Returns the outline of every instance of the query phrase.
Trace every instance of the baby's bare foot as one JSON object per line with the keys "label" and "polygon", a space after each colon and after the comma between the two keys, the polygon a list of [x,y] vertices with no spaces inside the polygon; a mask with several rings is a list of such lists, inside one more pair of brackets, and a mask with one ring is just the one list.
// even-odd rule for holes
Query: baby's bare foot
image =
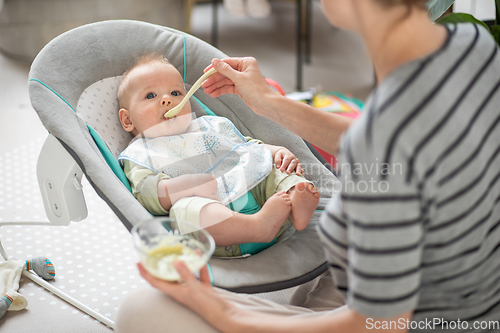
{"label": "baby's bare foot", "polygon": [[299,183],[288,191],[292,202],[292,210],[289,218],[296,230],[303,230],[308,224],[319,202],[320,194],[317,189],[311,183],[303,182]]}
{"label": "baby's bare foot", "polygon": [[283,191],[276,193],[267,200],[260,211],[255,214],[255,218],[262,224],[262,238],[261,242],[268,242],[272,241],[290,214],[292,207],[292,202],[290,196]]}

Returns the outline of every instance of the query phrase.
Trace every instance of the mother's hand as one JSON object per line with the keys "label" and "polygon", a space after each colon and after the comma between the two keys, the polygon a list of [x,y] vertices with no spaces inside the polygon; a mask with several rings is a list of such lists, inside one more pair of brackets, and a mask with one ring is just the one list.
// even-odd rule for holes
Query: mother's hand
{"label": "mother's hand", "polygon": [[235,94],[241,97],[250,108],[258,114],[259,109],[265,101],[267,93],[276,94],[268,85],[258,66],[257,61],[251,57],[243,58],[227,58],[222,60],[218,59],[213,59],[212,64],[205,69],[205,72],[211,68],[214,67],[218,72],[207,79],[202,85],[204,91],[212,97],[217,97],[226,94]]}
{"label": "mother's hand", "polygon": [[175,261],[174,265],[180,276],[183,282],[179,283],[166,281],[158,279],[148,273],[140,263],[137,264],[141,276],[153,286],[192,310],[202,317],[213,326],[225,332],[225,327],[228,322],[223,319],[230,319],[231,315],[237,311],[235,307],[220,297],[211,285],[208,270],[206,264],[200,271],[200,281],[191,273],[184,263],[180,261]]}

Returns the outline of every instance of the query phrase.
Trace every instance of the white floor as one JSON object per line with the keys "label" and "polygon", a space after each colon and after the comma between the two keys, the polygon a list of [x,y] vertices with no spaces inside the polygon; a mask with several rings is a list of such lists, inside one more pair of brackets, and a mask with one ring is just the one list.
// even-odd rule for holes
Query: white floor
{"label": "white floor", "polygon": [[[40,255],[49,257],[54,263],[57,275],[53,284],[113,321],[118,306],[128,292],[144,285],[144,281],[139,277],[134,266],[136,259],[127,231],[88,183],[84,181],[84,190],[90,215],[86,220],[63,227],[8,226],[0,228],[0,237],[7,252],[21,260]],[[0,222],[44,220],[45,216],[36,178],[36,163],[39,152],[47,133],[31,106],[27,88],[29,64],[7,58],[0,53],[0,122],[2,129],[0,144]],[[246,19],[237,21],[221,8],[219,12],[219,48],[230,56],[243,56],[250,55],[256,57],[264,74],[280,83],[287,93],[295,89],[295,5],[287,2],[273,2],[273,12],[271,17],[265,20]],[[362,99],[367,96],[373,85],[373,72],[359,38],[353,34],[331,27],[320,11],[319,6],[315,1],[313,14],[312,51],[312,62],[304,68],[304,87],[317,87],[324,91],[334,90],[350,94]],[[108,328],[23,277],[20,291],[29,301],[28,309],[16,313],[10,312],[0,320],[0,330],[7,333],[48,332],[110,332]],[[211,14],[211,5],[197,5],[193,15],[191,33],[210,42]],[[289,291],[262,296],[281,302],[286,302]],[[61,321],[55,321],[53,315],[54,308],[60,311]]]}

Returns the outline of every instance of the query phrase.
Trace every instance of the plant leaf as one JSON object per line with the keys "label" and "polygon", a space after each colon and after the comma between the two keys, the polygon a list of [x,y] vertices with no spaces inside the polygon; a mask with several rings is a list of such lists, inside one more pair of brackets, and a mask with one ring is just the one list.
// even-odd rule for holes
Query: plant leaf
{"label": "plant leaf", "polygon": [[427,5],[429,12],[430,17],[434,22],[453,4],[455,0],[430,0],[427,3]]}
{"label": "plant leaf", "polygon": [[496,11],[495,18],[495,24],[498,25],[500,24],[500,0],[495,0],[495,13]]}
{"label": "plant leaf", "polygon": [[496,25],[491,27],[491,32],[493,36],[493,37],[497,43],[498,44],[500,45],[500,25]]}
{"label": "plant leaf", "polygon": [[486,28],[488,31],[490,30],[487,25],[483,22],[477,19],[473,16],[469,14],[465,13],[453,13],[444,17],[437,21],[437,23],[442,24],[447,24],[452,23],[452,24],[468,22],[473,22],[471,23],[479,24]]}

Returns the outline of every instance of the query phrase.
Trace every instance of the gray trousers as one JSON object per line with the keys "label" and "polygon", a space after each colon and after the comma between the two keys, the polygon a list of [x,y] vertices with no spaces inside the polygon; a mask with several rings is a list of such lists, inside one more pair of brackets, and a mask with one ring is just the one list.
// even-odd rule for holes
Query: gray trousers
{"label": "gray trousers", "polygon": [[[202,318],[160,291],[153,288],[148,288],[129,294],[119,308],[115,332],[120,333],[128,333],[145,332],[152,333],[179,332],[214,333],[218,331],[206,322]],[[220,296],[239,307],[246,310],[271,314],[290,316],[310,317],[331,315],[333,312],[342,311],[344,301],[335,286],[331,277],[327,272],[319,277],[297,288],[290,301],[290,305],[283,305],[251,295],[233,293],[221,289],[217,289]]]}

